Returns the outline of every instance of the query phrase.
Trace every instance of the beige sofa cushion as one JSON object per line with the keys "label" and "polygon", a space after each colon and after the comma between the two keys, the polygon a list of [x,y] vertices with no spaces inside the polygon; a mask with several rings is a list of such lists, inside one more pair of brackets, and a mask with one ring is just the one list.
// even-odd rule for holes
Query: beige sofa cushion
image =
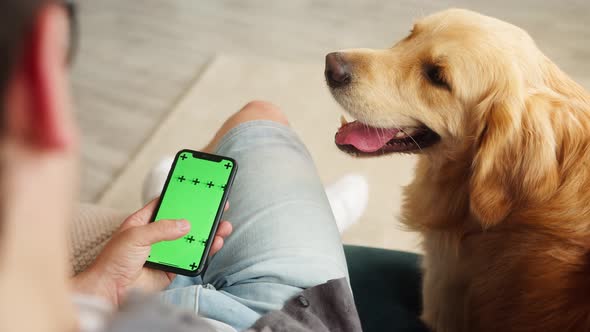
{"label": "beige sofa cushion", "polygon": [[115,231],[123,221],[129,214],[110,209],[95,206],[88,204],[81,204],[78,209],[70,229],[70,248],[71,260],[73,275],[82,271],[91,264]]}

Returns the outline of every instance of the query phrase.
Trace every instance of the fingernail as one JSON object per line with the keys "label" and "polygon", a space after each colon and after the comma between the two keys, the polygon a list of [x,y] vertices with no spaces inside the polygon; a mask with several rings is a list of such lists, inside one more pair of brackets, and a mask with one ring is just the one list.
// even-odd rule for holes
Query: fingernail
{"label": "fingernail", "polygon": [[189,230],[191,225],[190,224],[188,221],[184,220],[179,220],[175,222],[177,223],[176,224],[178,229],[183,232]]}

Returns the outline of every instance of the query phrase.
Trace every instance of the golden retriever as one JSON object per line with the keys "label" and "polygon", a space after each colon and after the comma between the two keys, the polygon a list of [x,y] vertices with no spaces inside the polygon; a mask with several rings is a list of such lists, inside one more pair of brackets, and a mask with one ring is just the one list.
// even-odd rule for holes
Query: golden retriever
{"label": "golden retriever", "polygon": [[336,143],[342,150],[358,156],[373,156],[399,152],[419,153],[415,179],[405,188],[402,218],[405,224],[424,235],[423,321],[436,332],[487,331],[590,331],[590,96],[542,53],[525,31],[510,24],[466,10],[451,9],[420,19],[407,37],[390,48],[382,50],[357,49],[328,54],[326,61],[326,77],[333,96],[357,121],[343,124],[336,135]]}

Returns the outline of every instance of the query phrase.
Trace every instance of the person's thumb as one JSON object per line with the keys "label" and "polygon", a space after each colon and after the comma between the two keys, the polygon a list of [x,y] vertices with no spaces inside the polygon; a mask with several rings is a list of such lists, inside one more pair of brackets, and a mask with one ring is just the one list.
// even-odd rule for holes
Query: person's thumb
{"label": "person's thumb", "polygon": [[133,228],[129,230],[131,239],[131,241],[140,246],[147,246],[162,241],[177,239],[187,234],[190,229],[190,223],[185,220],[158,220],[160,221],[153,222],[146,225]]}

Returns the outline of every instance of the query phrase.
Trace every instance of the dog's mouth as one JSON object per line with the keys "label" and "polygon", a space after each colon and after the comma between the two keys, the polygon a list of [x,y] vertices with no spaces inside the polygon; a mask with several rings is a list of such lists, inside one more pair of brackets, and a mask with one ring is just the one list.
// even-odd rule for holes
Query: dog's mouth
{"label": "dog's mouth", "polygon": [[376,128],[357,121],[347,122],[343,118],[342,125],[335,136],[335,142],[339,149],[347,153],[357,156],[377,156],[392,153],[414,153],[419,152],[435,144],[440,140],[440,136],[425,125],[409,127],[391,128]]}

